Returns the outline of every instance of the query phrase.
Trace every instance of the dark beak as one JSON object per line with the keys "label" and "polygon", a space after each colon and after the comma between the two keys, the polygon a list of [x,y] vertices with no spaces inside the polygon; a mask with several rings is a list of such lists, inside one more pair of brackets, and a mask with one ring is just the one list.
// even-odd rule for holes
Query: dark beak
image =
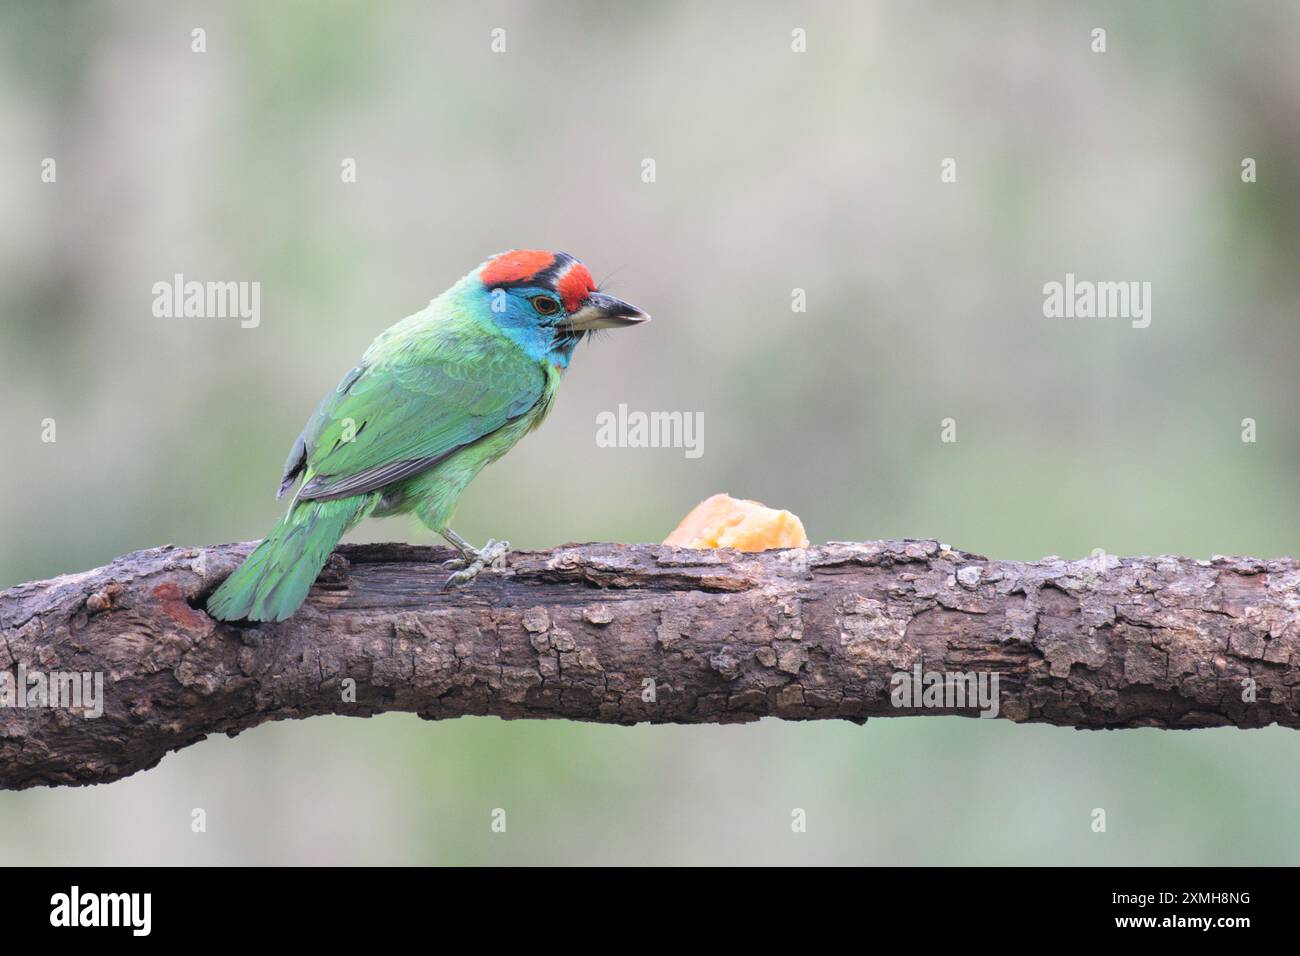
{"label": "dark beak", "polygon": [[567,319],[559,324],[560,328],[571,331],[589,331],[599,329],[620,328],[639,324],[650,320],[650,316],[634,306],[613,296],[598,292],[594,292],[589,294],[581,304],[581,308]]}

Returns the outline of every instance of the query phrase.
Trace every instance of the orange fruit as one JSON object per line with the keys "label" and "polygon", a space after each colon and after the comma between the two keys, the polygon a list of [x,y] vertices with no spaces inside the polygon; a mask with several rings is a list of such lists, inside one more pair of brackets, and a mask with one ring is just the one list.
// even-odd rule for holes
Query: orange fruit
{"label": "orange fruit", "polygon": [[692,509],[663,543],[684,548],[703,549],[724,547],[749,552],[783,548],[805,548],[810,544],[800,519],[789,511],[773,509],[755,501],[733,498],[726,494],[716,494],[704,500]]}

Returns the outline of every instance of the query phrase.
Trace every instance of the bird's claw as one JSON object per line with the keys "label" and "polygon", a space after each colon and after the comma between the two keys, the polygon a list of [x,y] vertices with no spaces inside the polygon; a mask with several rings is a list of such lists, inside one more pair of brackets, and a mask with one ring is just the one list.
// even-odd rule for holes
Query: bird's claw
{"label": "bird's claw", "polygon": [[510,550],[509,542],[490,540],[482,549],[468,549],[462,558],[454,558],[444,562],[444,567],[461,569],[450,575],[444,585],[444,590],[473,581],[485,568],[490,567],[496,570],[505,570],[507,557]]}

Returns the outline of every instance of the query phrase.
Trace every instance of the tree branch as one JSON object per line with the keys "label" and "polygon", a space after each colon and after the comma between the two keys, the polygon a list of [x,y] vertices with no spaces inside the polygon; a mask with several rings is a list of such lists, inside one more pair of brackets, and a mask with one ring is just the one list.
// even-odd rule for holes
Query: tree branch
{"label": "tree branch", "polygon": [[600,543],[513,554],[508,573],[486,573],[469,588],[443,591],[445,549],[389,544],[340,547],[297,616],[281,624],[221,624],[202,611],[205,599],[250,550],[251,543],[185,550],[170,546],[129,554],[98,570],[15,587],[0,593],[0,619],[13,691],[20,663],[27,674],[103,673],[102,717],[63,707],[0,707],[0,787],[102,783],[124,777],[216,731],[231,734],[271,720],[409,710],[431,720],[471,714],[518,718],[558,717],[614,723],[751,721],[767,715],[791,720],[977,712],[972,706],[930,706],[922,695],[895,707],[895,674],[970,673],[998,676],[998,717],[1087,728],[1300,725],[1300,561],[1239,558],[1046,559],[1031,563],[986,560],[930,541],[885,541],[756,554]]}

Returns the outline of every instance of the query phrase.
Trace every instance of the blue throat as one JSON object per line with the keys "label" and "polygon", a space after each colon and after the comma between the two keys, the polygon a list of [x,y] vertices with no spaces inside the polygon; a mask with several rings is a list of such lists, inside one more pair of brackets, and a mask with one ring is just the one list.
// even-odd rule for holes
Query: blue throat
{"label": "blue throat", "polygon": [[560,330],[556,325],[556,319],[562,319],[564,314],[551,318],[539,316],[528,300],[533,296],[549,291],[541,288],[515,288],[494,297],[493,292],[480,288],[476,290],[471,289],[469,294],[475,314],[483,321],[499,330],[514,342],[533,360],[550,364],[566,370],[577,345],[587,333]]}

